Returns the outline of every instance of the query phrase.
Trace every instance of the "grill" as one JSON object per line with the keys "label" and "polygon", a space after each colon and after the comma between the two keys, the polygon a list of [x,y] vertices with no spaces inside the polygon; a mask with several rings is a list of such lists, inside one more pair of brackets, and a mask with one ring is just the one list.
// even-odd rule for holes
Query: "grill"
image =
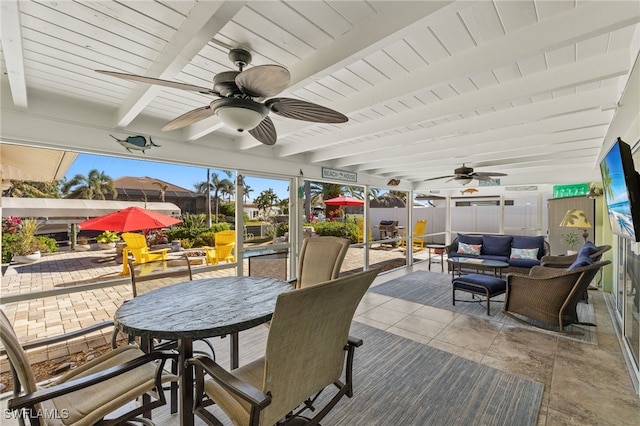
{"label": "grill", "polygon": [[397,237],[397,229],[398,221],[384,220],[381,220],[378,226],[378,229],[380,233],[380,239],[393,238]]}

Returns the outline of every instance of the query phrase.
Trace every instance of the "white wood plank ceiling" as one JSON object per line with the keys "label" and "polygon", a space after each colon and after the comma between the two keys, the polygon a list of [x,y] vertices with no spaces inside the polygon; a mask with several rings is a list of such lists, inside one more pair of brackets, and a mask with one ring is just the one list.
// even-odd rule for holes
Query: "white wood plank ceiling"
{"label": "white wood plank ceiling", "polygon": [[[460,185],[423,179],[450,174],[464,163],[478,171],[505,172],[501,185],[559,184],[598,180],[597,157],[615,135],[607,134],[640,49],[640,2],[634,1],[404,1],[137,1],[1,1],[2,95],[2,123],[0,138],[5,142],[115,155],[130,155],[107,135],[148,135],[163,147],[148,151],[143,158],[218,167],[287,173],[301,169],[314,178],[321,166],[356,171],[363,183],[379,184],[393,178],[402,179],[401,188],[423,190]],[[216,116],[177,131],[161,132],[163,124],[188,111],[208,104],[214,98],[192,92],[130,82],[93,72],[98,68],[211,87],[214,74],[235,69],[226,54],[233,47],[247,48],[253,55],[252,65],[280,64],[292,72],[291,86],[280,95],[314,102],[339,111],[350,117],[346,124],[316,124],[270,115],[278,132],[278,143],[270,148],[247,135],[231,131]]]}

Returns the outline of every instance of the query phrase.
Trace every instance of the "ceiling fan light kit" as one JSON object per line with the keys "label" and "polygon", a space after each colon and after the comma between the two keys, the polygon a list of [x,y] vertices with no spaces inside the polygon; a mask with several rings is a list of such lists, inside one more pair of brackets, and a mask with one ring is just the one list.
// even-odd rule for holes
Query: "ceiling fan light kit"
{"label": "ceiling fan light kit", "polygon": [[185,113],[165,125],[161,130],[166,131],[178,129],[195,123],[215,115],[219,117],[224,124],[240,132],[246,131],[263,144],[272,145],[276,143],[277,135],[273,122],[267,115],[272,112],[286,118],[323,123],[344,123],[349,119],[341,113],[317,104],[290,98],[274,98],[262,101],[276,95],[287,88],[290,82],[290,72],[280,65],[260,65],[244,70],[252,58],[250,53],[243,49],[232,49],[229,53],[229,58],[239,71],[225,71],[214,76],[212,89],[189,84],[130,74],[109,71],[97,70],[99,73],[127,80],[213,95],[221,98],[211,102],[208,106],[200,107]]}
{"label": "ceiling fan light kit", "polygon": [[268,115],[269,109],[264,105],[249,99],[233,98],[222,98],[211,102],[210,106],[214,113],[222,120],[224,124],[240,132],[250,130],[256,127]]}

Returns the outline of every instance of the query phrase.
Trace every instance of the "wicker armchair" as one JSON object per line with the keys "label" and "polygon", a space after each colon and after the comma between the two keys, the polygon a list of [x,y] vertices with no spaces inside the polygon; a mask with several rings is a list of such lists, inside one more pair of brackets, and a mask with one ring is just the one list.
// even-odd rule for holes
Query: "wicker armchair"
{"label": "wicker armchair", "polygon": [[503,313],[508,316],[526,324],[545,329],[562,332],[568,334],[582,334],[578,332],[567,332],[564,328],[572,324],[595,326],[595,324],[580,322],[577,315],[576,306],[582,296],[600,268],[611,263],[607,260],[570,270],[562,270],[540,266],[532,268],[529,275],[511,274],[507,275],[507,289]]}
{"label": "wicker armchair", "polygon": [[[548,267],[565,269],[571,265],[577,258],[580,253],[579,252],[572,255],[566,255],[561,256],[551,255],[546,255],[542,257],[541,262],[541,266]],[[611,249],[611,245],[603,245],[599,246],[594,246],[595,251],[587,255],[595,262],[599,261],[604,253]]]}

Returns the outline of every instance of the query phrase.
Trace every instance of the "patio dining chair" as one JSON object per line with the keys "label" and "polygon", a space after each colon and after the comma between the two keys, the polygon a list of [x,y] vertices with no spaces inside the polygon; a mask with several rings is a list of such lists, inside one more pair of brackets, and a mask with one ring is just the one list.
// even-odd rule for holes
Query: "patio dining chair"
{"label": "patio dining chair", "polygon": [[342,264],[350,245],[350,240],[343,238],[327,236],[304,238],[300,252],[297,267],[297,278],[290,282],[298,289],[306,287],[338,278]]}
{"label": "patio dining chair", "polygon": [[129,269],[127,260],[129,253],[134,257],[136,264],[142,264],[153,261],[167,259],[167,253],[171,250],[168,248],[157,250],[149,250],[145,236],[141,234],[131,233],[122,233],[121,236],[127,245],[123,249],[123,268],[122,275],[124,276],[129,275]]}
{"label": "patio dining chair", "polygon": [[[8,357],[13,377],[13,397],[8,401],[7,408],[22,414],[19,423],[23,426],[25,418],[30,419],[31,425],[68,425],[81,426],[98,424],[103,425],[121,425],[135,418],[136,422],[153,425],[148,420],[140,418],[142,414],[166,403],[162,387],[163,383],[177,380],[177,377],[164,371],[165,360],[176,358],[174,354],[167,352],[155,352],[146,354],[136,347],[129,345],[120,347],[90,361],[65,374],[45,387],[40,387],[37,382],[26,353],[4,311],[0,311],[0,340]],[[57,341],[77,336],[86,331],[93,331],[94,327],[89,330],[82,330],[63,336],[58,336]],[[32,342],[27,347],[34,348],[51,344],[52,339],[47,339],[41,342]]]}
{"label": "patio dining chair", "polygon": [[[212,401],[230,418],[234,425],[272,425],[282,420],[303,420],[303,424],[317,424],[339,401],[344,395],[353,396],[353,363],[356,348],[362,345],[364,341],[349,337],[349,330],[356,309],[361,299],[380,270],[374,269],[279,295],[276,304],[270,327],[264,356],[235,370],[227,371],[207,357],[196,357],[186,361],[195,367],[196,379],[194,413],[211,425],[221,425],[220,419],[207,409]],[[328,394],[326,406],[318,408],[310,422],[301,415],[311,406],[305,403],[316,396],[326,388],[334,389],[333,394]]]}

